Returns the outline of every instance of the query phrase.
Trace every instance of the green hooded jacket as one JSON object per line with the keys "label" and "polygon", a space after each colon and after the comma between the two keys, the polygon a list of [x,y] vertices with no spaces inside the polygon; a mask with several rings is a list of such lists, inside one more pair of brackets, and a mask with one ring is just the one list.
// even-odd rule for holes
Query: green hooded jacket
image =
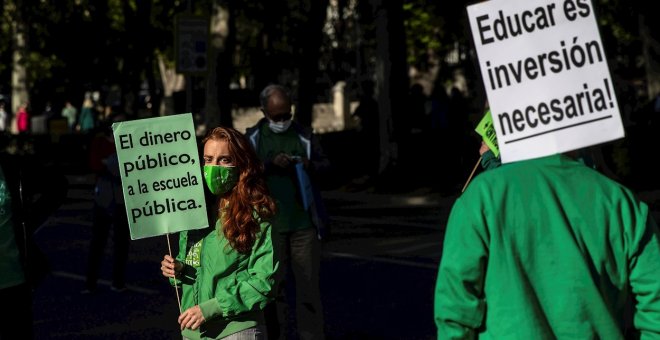
{"label": "green hooded jacket", "polygon": [[274,254],[271,236],[271,224],[267,222],[260,222],[261,231],[258,235],[250,253],[241,254],[231,248],[222,231],[221,221],[217,220],[215,228],[186,231],[179,233],[179,252],[177,259],[185,264],[176,284],[182,286],[181,307],[183,311],[198,304],[206,321],[196,330],[185,329],[182,333],[187,339],[220,339],[232,334],[264,323],[263,310],[267,303],[272,300],[275,274],[280,264]]}
{"label": "green hooded jacket", "polygon": [[[645,339],[660,339],[660,242],[658,228],[649,213],[647,205],[635,198],[631,191],[580,163],[560,154],[536,159],[506,164],[478,175],[453,206],[447,227],[436,285],[434,314],[439,339],[623,339],[631,327]],[[624,317],[627,308],[635,313],[628,320]],[[626,308],[631,301],[636,301],[634,306]]]}

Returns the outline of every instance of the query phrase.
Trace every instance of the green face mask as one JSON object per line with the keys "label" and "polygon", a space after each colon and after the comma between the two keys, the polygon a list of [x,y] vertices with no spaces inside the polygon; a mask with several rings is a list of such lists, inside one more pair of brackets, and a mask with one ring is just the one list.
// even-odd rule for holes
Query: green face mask
{"label": "green face mask", "polygon": [[215,195],[221,195],[231,190],[236,184],[239,178],[239,171],[237,167],[231,166],[232,167],[225,166],[205,165],[203,170],[204,172],[204,178],[208,188]]}

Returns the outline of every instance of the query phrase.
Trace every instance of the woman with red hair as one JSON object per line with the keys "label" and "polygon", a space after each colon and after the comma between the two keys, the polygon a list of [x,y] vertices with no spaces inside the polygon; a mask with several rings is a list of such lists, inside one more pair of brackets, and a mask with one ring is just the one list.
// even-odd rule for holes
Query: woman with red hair
{"label": "woman with red hair", "polygon": [[166,254],[161,263],[162,274],[182,287],[181,313],[178,319],[184,339],[264,339],[266,333],[263,309],[271,299],[278,263],[273,251],[270,219],[275,213],[275,201],[270,197],[263,176],[263,166],[245,136],[233,128],[216,127],[202,141],[203,149],[204,179],[208,190],[217,197],[213,206],[218,215],[214,228],[184,231],[179,235],[179,254],[175,259]]}

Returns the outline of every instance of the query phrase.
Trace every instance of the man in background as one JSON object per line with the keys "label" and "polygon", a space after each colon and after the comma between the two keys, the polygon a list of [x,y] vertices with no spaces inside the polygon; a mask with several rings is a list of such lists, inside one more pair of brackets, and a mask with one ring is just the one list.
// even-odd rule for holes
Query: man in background
{"label": "man in background", "polygon": [[64,107],[63,108],[61,114],[62,117],[67,119],[67,125],[69,129],[70,132],[76,131],[75,130],[78,112],[75,106],[72,105],[71,101],[67,100]]}
{"label": "man in background", "polygon": [[[319,286],[319,272],[321,245],[320,240],[324,234],[327,217],[322,200],[314,180],[318,174],[328,170],[329,162],[322,149],[319,141],[310,128],[306,128],[293,121],[291,100],[287,90],[279,85],[269,85],[260,93],[260,100],[264,117],[254,126],[246,130],[246,134],[264,164],[268,187],[277,204],[277,213],[272,226],[279,237],[273,236],[282,258],[280,259],[282,280],[277,292],[277,313],[280,331],[279,338],[285,338],[287,334],[287,318],[288,312],[287,299],[284,293],[287,289],[287,270],[291,269],[295,280],[297,329],[301,339],[324,340],[324,325]],[[298,181],[301,175],[311,178],[311,193],[304,203],[304,193]],[[270,336],[274,336],[269,328]]]}

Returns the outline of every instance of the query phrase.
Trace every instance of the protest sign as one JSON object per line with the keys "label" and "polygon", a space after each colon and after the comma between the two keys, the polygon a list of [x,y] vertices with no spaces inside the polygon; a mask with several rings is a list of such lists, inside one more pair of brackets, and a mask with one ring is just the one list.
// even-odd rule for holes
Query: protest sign
{"label": "protest sign", "polygon": [[472,5],[467,8],[472,33],[486,90],[503,163],[534,158],[577,149],[621,138],[625,134],[596,20],[591,0],[564,0],[560,1],[532,0],[492,0]]}
{"label": "protest sign", "polygon": [[132,240],[187,230],[204,228],[208,226],[208,222],[204,197],[202,173],[197,148],[197,144],[191,113],[115,123],[112,125],[117,152],[127,216]]}
{"label": "protest sign", "polygon": [[476,132],[481,135],[483,140],[496,157],[500,156],[499,155],[499,150],[495,128],[494,129],[491,112],[489,109],[484,115],[482,119],[475,129]]}

